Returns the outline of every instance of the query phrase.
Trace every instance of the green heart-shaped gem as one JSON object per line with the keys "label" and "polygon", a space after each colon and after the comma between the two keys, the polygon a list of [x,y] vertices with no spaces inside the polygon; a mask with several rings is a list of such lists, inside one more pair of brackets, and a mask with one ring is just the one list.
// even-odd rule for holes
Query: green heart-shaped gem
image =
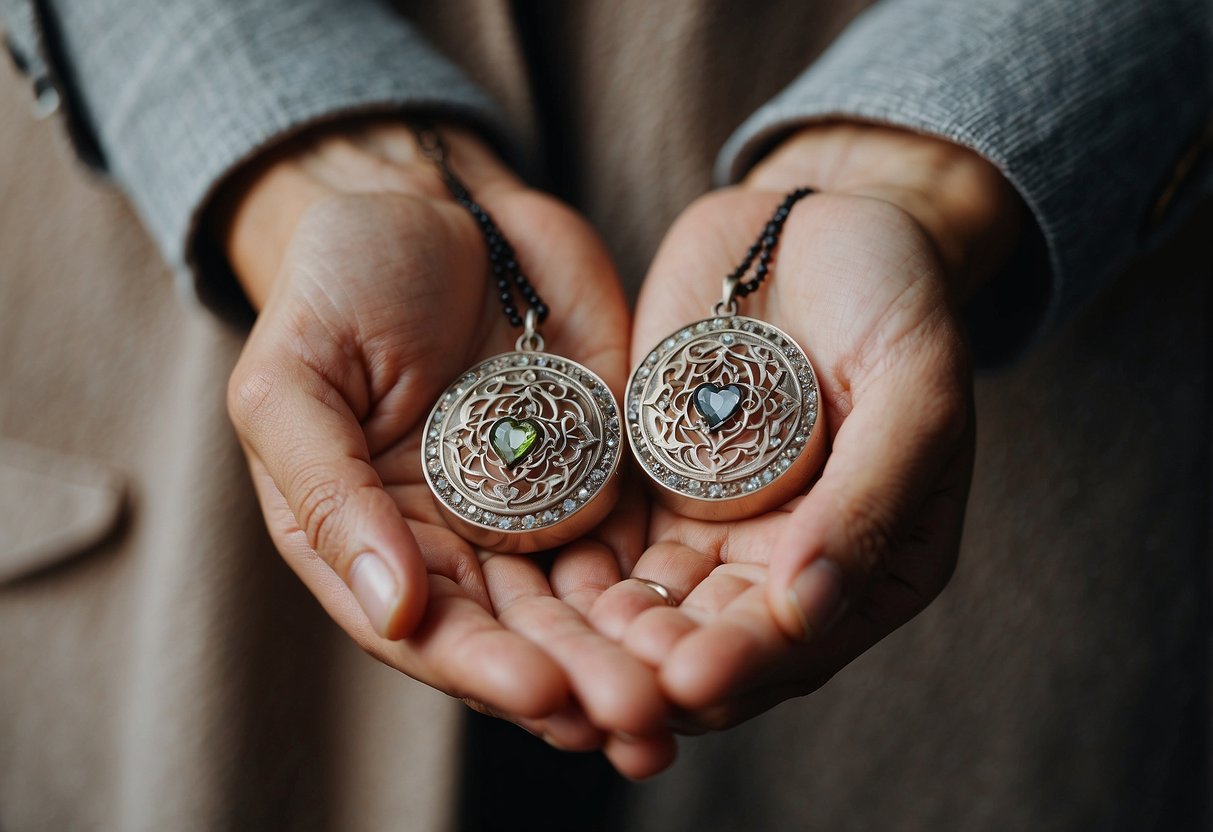
{"label": "green heart-shaped gem", "polygon": [[505,416],[494,423],[490,432],[490,440],[492,448],[505,464],[507,468],[511,468],[524,458],[534,447],[540,434],[539,425],[531,419],[516,420]]}

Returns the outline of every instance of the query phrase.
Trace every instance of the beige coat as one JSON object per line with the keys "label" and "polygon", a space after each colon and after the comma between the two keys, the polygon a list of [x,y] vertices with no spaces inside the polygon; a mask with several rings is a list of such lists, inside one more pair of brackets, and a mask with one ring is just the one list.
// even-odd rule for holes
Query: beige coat
{"label": "beige coat", "polygon": [[[7,66],[0,70],[0,830],[293,828],[438,830],[455,823],[462,706],[364,656],[325,616],[270,546],[223,406],[223,390],[243,336],[175,295],[165,268],[120,195],[73,162],[54,125],[30,118],[24,89]],[[960,569],[951,587],[930,609],[815,693],[726,734],[684,741],[680,763],[654,781],[626,792],[620,811],[627,829],[1131,829],[1198,796],[1208,769],[1210,424],[1209,247],[1196,230],[1122,279],[1073,324],[1009,372],[980,379],[977,470]],[[743,4],[702,26],[693,1],[646,26],[647,3],[610,13],[604,4],[548,9],[554,36],[539,61],[549,94],[565,115],[557,130],[571,194],[609,241],[627,280],[635,284],[672,217],[710,184],[712,157],[734,126],[798,72],[862,3],[835,2],[828,12],[788,1],[783,27],[750,28]],[[516,39],[462,34],[501,31],[498,4],[468,4],[468,12],[423,24],[523,125],[534,124]],[[715,98],[697,82],[703,66],[724,61],[745,66],[743,94]]]}

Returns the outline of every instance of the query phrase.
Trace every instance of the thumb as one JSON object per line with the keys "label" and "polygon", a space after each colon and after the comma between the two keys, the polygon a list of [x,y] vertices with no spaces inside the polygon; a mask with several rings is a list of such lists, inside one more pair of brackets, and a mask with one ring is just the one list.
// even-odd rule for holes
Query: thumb
{"label": "thumb", "polygon": [[[388,639],[407,637],[420,621],[426,603],[427,577],[424,562],[411,531],[369,460],[369,453],[361,426],[344,399],[318,372],[296,360],[268,361],[245,358],[233,373],[228,396],[229,413],[249,454],[265,468],[288,505],[309,546],[347,584],[376,632]],[[271,529],[277,541],[285,530]]]}
{"label": "thumb", "polygon": [[[786,636],[806,641],[824,633],[846,612],[851,599],[864,589],[872,575],[895,553],[933,494],[938,490],[942,474],[964,443],[972,441],[970,400],[964,385],[958,384],[950,374],[933,372],[935,384],[924,381],[924,374],[903,366],[882,375],[862,397],[856,392],[854,409],[839,429],[824,474],[791,514],[770,561],[768,606]],[[968,489],[965,475],[959,509],[963,514],[963,493]]]}

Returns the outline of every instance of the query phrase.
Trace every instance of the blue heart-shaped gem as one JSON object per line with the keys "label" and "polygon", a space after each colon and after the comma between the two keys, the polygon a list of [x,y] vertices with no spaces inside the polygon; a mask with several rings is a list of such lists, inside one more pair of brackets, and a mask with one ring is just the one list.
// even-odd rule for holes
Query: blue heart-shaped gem
{"label": "blue heart-shaped gem", "polygon": [[696,409],[703,417],[709,429],[713,430],[720,426],[736,412],[741,402],[742,394],[741,388],[734,384],[721,387],[711,383],[703,383],[694,390],[693,402]]}

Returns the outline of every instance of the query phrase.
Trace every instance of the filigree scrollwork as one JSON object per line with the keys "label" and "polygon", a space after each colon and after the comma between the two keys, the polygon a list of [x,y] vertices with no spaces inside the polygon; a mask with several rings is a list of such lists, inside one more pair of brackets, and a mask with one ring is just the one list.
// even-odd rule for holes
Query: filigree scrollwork
{"label": "filigree scrollwork", "polygon": [[[773,455],[795,422],[800,408],[800,395],[795,383],[787,384],[788,366],[781,353],[755,342],[723,344],[717,339],[707,338],[688,342],[661,365],[657,381],[646,390],[641,402],[642,418],[654,446],[662,452],[667,465],[685,475],[717,481],[744,475]],[[737,386],[743,394],[735,413],[719,428],[711,430],[692,400],[697,387],[706,383]]]}
{"label": "filigree scrollwork", "polygon": [[[698,498],[724,498],[761,488],[792,466],[816,420],[817,410],[817,382],[802,350],[781,331],[760,321],[739,316],[702,320],[665,339],[634,372],[627,399],[630,440],[644,469],[666,487]],[[711,413],[718,422],[710,426],[694,400],[700,388],[741,393],[737,405],[725,414]]]}
{"label": "filigree scrollwork", "polygon": [[[545,371],[541,376],[533,370],[516,370],[493,377],[476,386],[461,400],[454,417],[450,419],[443,437],[455,475],[466,490],[478,497],[485,507],[503,512],[559,500],[587,475],[595,463],[601,423],[594,400],[579,386]],[[491,448],[490,429],[502,417],[531,420],[540,427],[535,447],[510,469]]]}
{"label": "filigree scrollwork", "polygon": [[[495,357],[476,367],[446,392],[434,409],[423,447],[427,480],[440,503],[465,521],[506,531],[525,531],[553,525],[588,504],[615,470],[618,461],[619,419],[614,399],[602,381],[580,364],[546,354],[517,352]],[[493,445],[493,427],[505,419],[536,428],[536,437],[524,453],[507,461]]]}

